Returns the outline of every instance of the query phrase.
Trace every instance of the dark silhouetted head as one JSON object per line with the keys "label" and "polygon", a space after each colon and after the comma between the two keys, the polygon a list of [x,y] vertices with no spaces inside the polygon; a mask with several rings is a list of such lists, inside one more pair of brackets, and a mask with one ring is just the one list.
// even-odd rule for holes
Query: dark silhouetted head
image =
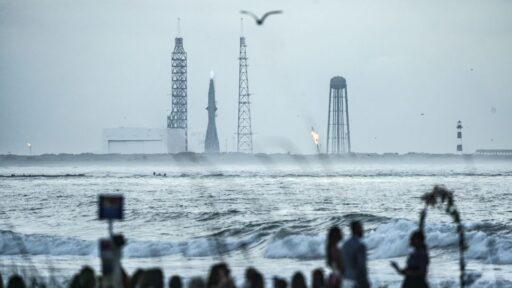
{"label": "dark silhouetted head", "polygon": [[364,233],[363,227],[361,222],[356,220],[357,221],[352,221],[350,224],[351,232],[353,236],[362,237],[363,237]]}
{"label": "dark silhouetted head", "polygon": [[188,284],[188,288],[205,288],[205,284],[204,280],[200,277],[195,277],[190,280]]}
{"label": "dark silhouetted head", "polygon": [[276,288],[287,288],[287,284],[288,285],[286,280],[278,277],[274,277],[273,280],[273,287]]}
{"label": "dark silhouetted head", "polygon": [[296,272],[292,277],[291,286],[291,288],[307,288],[306,283],[304,275],[300,272]]}
{"label": "dark silhouetted head", "polygon": [[212,266],[210,272],[207,284],[207,288],[215,288],[225,284],[226,283],[230,280],[230,271],[226,263],[217,263]]}
{"label": "dark silhouetted head", "polygon": [[325,286],[325,280],[323,270],[320,268],[316,268],[312,273],[312,288],[324,288]]}
{"label": "dark silhouetted head", "polygon": [[328,241],[328,245],[335,245],[344,238],[341,230],[339,227],[335,226],[334,226],[330,228],[327,239]]}
{"label": "dark silhouetted head", "polygon": [[81,270],[79,276],[80,287],[83,288],[93,288],[96,286],[96,282],[94,270],[89,266],[84,266]]}
{"label": "dark silhouetted head", "polygon": [[8,281],[7,288],[24,288],[26,287],[24,282],[21,276],[16,274],[10,277]]}
{"label": "dark silhouetted head", "polygon": [[137,269],[133,274],[130,280],[129,285],[130,288],[134,288],[138,286],[139,285],[143,275],[145,271],[142,269]]}
{"label": "dark silhouetted head", "polygon": [[149,269],[144,272],[140,281],[140,288],[163,288],[163,273],[161,269],[157,268],[152,268],[154,269]]}
{"label": "dark silhouetted head", "polygon": [[425,238],[424,234],[421,230],[417,230],[413,232],[410,237],[410,245],[416,249],[426,249]]}
{"label": "dark silhouetted head", "polygon": [[264,280],[263,276],[259,271],[252,267],[250,267],[246,269],[245,278],[249,288],[264,288]]}
{"label": "dark silhouetted head", "polygon": [[181,288],[183,287],[182,282],[181,276],[175,275],[171,277],[170,276],[169,284],[169,288]]}
{"label": "dark silhouetted head", "polygon": [[79,274],[75,274],[72,278],[69,284],[69,287],[72,288],[80,288],[80,276]]}

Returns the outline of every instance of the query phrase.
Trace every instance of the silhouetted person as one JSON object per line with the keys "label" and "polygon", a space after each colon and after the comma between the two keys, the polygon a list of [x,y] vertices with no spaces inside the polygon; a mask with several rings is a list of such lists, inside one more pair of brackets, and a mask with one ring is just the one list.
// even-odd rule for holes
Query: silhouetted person
{"label": "silhouetted person", "polygon": [[188,284],[188,288],[205,288],[206,285],[205,284],[204,280],[200,277],[195,277],[191,279]]}
{"label": "silhouetted person", "polygon": [[10,277],[8,281],[7,288],[24,288],[26,287],[24,282],[21,276],[16,274]]}
{"label": "silhouetted person", "polygon": [[69,284],[69,288],[80,288],[80,276],[79,274],[75,274],[72,278]]}
{"label": "silhouetted person", "polygon": [[135,288],[139,285],[143,275],[145,271],[142,269],[137,269],[134,273],[129,282],[129,287],[131,288]]}
{"label": "silhouetted person", "polygon": [[361,239],[364,233],[361,222],[357,221],[352,221],[350,225],[352,236],[342,245],[342,254],[344,269],[344,278],[352,280],[357,288],[365,288],[370,287],[368,279],[367,264],[367,250],[365,245]]}
{"label": "silhouetted person", "polygon": [[175,275],[171,277],[170,276],[169,283],[169,288],[181,288],[183,287],[182,282],[181,276]]}
{"label": "silhouetted person", "polygon": [[334,226],[330,228],[328,233],[326,247],[326,264],[334,270],[339,271],[343,271],[342,267],[342,263],[341,252],[338,246],[343,237],[342,231],[338,227]]}
{"label": "silhouetted person", "polygon": [[332,269],[332,273],[330,274],[326,283],[328,287],[339,287],[341,286],[343,270],[342,252],[341,251],[339,245],[343,237],[342,231],[336,225],[330,228],[328,233],[326,247],[326,264]]}
{"label": "silhouetted person", "polygon": [[140,281],[139,287],[142,288],[163,288],[163,273],[161,269],[157,268],[152,268],[154,269],[149,269],[144,272]]}
{"label": "silhouetted person", "polygon": [[316,269],[312,271],[312,283],[311,287],[314,288],[325,288],[325,280],[323,271],[319,268]]}
{"label": "silhouetted person", "polygon": [[1,275],[1,272],[0,274],[0,288],[3,288],[3,279]]}
{"label": "silhouetted person", "polygon": [[286,280],[278,277],[274,277],[273,280],[273,288],[287,288],[288,285]]}
{"label": "silhouetted person", "polygon": [[256,276],[254,288],[263,288],[265,287],[265,283],[263,275],[259,272],[256,275]]}
{"label": "silhouetted person", "polygon": [[94,270],[90,267],[88,266],[84,266],[81,270],[79,274],[79,279],[80,287],[83,288],[95,288],[96,286],[96,282]]}
{"label": "silhouetted person", "polygon": [[400,269],[397,263],[393,261],[391,263],[392,267],[400,274],[406,276],[402,284],[402,288],[427,288],[428,286],[426,279],[428,270],[429,261],[429,257],[426,245],[425,244],[425,238],[423,232],[418,230],[413,232],[410,237],[410,245],[414,250],[408,257],[405,269]]}
{"label": "silhouetted person", "polygon": [[245,276],[245,288],[264,288],[264,280],[263,276],[259,271],[252,267],[250,267],[246,269]]}
{"label": "silhouetted person", "polygon": [[230,287],[234,286],[232,281],[231,280],[230,275],[230,271],[226,263],[217,263],[212,266],[210,272],[207,284],[207,288],[219,288]]}
{"label": "silhouetted person", "polygon": [[304,275],[300,272],[296,272],[292,277],[291,284],[291,288],[307,288],[305,279]]}

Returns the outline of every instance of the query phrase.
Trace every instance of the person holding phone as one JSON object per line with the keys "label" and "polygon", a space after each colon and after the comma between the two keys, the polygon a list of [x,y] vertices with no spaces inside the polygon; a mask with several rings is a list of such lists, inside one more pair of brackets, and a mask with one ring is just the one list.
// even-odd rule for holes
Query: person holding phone
{"label": "person holding phone", "polygon": [[410,239],[410,245],[414,250],[408,257],[405,268],[400,269],[397,263],[393,261],[391,262],[391,266],[400,274],[405,276],[404,280],[402,284],[402,288],[427,288],[428,286],[427,279],[426,281],[429,262],[429,257],[427,249],[425,242],[425,237],[422,231],[418,230],[412,233]]}

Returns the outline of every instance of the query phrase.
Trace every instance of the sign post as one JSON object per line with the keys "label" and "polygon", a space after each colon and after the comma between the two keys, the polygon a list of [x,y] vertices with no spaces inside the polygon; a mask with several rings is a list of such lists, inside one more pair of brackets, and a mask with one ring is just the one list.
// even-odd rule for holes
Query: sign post
{"label": "sign post", "polygon": [[104,194],[99,196],[98,206],[98,216],[99,220],[107,220],[109,237],[100,239],[99,242],[99,247],[102,271],[102,287],[122,288],[122,277],[121,266],[122,248],[126,242],[122,234],[117,235],[113,233],[113,220],[123,220],[124,199],[122,195],[114,194]]}

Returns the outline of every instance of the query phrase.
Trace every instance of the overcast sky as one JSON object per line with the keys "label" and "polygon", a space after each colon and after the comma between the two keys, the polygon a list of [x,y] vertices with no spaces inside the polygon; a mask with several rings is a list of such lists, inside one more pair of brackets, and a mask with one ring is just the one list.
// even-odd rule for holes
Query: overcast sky
{"label": "overcast sky", "polygon": [[116,127],[141,127],[164,128],[170,108],[171,75],[170,62],[177,30],[177,18],[181,17],[181,31],[188,56],[189,143],[192,151],[202,152],[207,122],[207,94],[210,70],[215,70],[218,113],[217,122],[221,150],[233,150],[237,123],[238,63],[241,8],[260,14],[270,9],[284,9],[284,14],[272,17],[260,28],[247,18],[244,30],[248,46],[250,91],[252,95],[253,140],[256,152],[274,152],[315,153],[309,133],[311,126],[317,128],[325,144],[329,83],[330,78],[339,74],[347,79],[352,143],[355,152],[455,152],[457,119],[463,121],[465,150],[469,152],[479,148],[512,148],[512,1],[442,1],[248,0],[118,1],[0,0],[0,153],[27,154],[26,141],[33,143],[33,153],[65,153],[101,152],[101,129]]}

